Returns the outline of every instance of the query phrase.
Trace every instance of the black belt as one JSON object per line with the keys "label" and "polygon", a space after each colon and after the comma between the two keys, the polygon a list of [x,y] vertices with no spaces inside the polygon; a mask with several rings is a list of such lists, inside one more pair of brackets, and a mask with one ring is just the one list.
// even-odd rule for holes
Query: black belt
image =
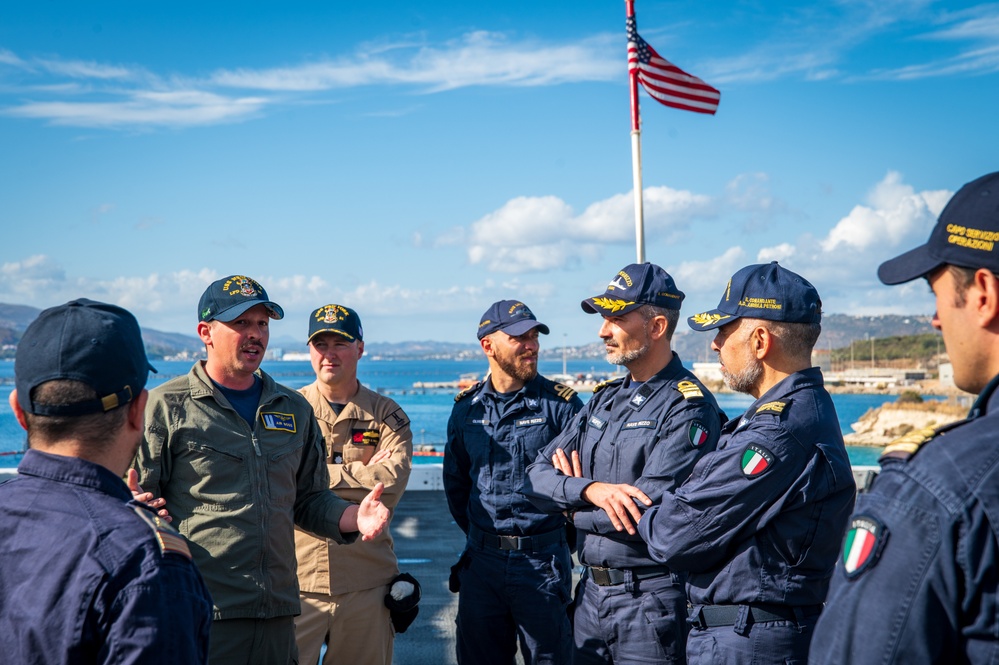
{"label": "black belt", "polygon": [[492,534],[484,532],[473,526],[469,528],[469,537],[472,541],[483,546],[506,551],[525,551],[534,552],[559,543],[565,543],[565,529],[561,528],[548,532],[531,536],[513,536]]}
{"label": "black belt", "polygon": [[611,586],[625,583],[625,573],[630,571],[634,580],[639,580],[655,578],[670,575],[670,569],[664,566],[645,566],[626,569],[609,568],[586,566],[588,576],[594,583],[600,586]]}
{"label": "black belt", "polygon": [[[732,626],[737,624],[742,605],[705,605],[692,608],[688,607],[688,621],[693,627],[701,629],[724,626]],[[748,610],[748,616],[753,622],[784,621],[798,622],[800,618],[821,613],[823,606],[819,605],[799,606],[795,607],[775,604],[756,604],[746,606]]]}

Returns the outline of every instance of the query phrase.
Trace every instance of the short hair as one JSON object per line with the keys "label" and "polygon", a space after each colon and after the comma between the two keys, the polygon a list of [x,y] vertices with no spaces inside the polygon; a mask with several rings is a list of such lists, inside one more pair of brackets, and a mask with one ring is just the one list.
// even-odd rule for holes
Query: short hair
{"label": "short hair", "polygon": [[643,320],[646,324],[654,318],[658,316],[663,316],[667,321],[666,336],[667,341],[671,341],[679,320],[680,312],[678,309],[670,309],[648,304],[644,304],[640,310]]}
{"label": "short hair", "polygon": [[792,358],[811,363],[811,354],[821,332],[821,323],[808,323],[764,321],[764,325],[769,330],[770,334],[778,339],[782,352]]}
{"label": "short hair", "polygon": [[[126,422],[129,402],[107,412],[70,416],[47,416],[25,413],[29,443],[33,441],[43,444],[53,444],[63,440],[72,438],[88,448],[100,449],[108,445],[111,438]],[[55,406],[73,404],[98,399],[97,391],[83,382],[72,380],[52,380],[39,385],[31,392],[32,403]]]}
{"label": "short hair", "polygon": [[948,264],[947,267],[953,278],[955,290],[954,299],[954,307],[964,307],[967,301],[967,292],[974,280],[977,271],[976,269]]}

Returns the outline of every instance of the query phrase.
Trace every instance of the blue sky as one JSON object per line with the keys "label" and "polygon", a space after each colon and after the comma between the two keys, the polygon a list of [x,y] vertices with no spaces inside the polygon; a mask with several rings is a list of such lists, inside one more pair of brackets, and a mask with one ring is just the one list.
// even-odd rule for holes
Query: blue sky
{"label": "blue sky", "polygon": [[[360,311],[369,341],[437,340],[472,341],[479,316],[494,299],[521,298],[551,327],[553,344],[593,342],[599,322],[578,307],[635,256],[624,1],[505,2],[127,3],[50,1],[0,4],[0,301],[46,307],[83,295],[128,306],[146,327],[193,334],[197,300],[210,280],[234,273],[254,276],[287,311],[272,333],[304,337],[310,310],[334,301]],[[919,1],[770,3],[636,1],[639,32],[660,54],[721,90],[721,107],[714,117],[665,108],[641,92],[646,258],[667,268],[687,295],[685,314],[715,306],[728,276],[743,265],[776,259],[812,280],[828,313],[931,313],[933,304],[924,282],[889,289],[876,282],[877,263],[923,241],[944,203],[964,183],[999,167],[999,4]]]}

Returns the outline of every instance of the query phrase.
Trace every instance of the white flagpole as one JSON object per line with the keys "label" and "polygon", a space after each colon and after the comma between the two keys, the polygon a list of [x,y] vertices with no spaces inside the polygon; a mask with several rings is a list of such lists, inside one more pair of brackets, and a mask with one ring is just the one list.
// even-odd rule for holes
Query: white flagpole
{"label": "white flagpole", "polygon": [[[635,203],[636,244],[637,256],[637,264],[645,263],[645,251],[641,162],[640,120],[638,90],[638,66],[631,67],[629,62],[629,71],[632,127],[631,132],[633,179],[633,188]],[[634,18],[634,0],[626,0],[626,8],[627,18]]]}

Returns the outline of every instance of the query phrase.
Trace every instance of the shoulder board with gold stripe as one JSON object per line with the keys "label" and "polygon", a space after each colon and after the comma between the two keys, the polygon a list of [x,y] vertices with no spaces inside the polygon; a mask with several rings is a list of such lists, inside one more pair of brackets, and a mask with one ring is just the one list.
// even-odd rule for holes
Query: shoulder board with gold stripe
{"label": "shoulder board with gold stripe", "polygon": [[594,394],[598,393],[601,390],[614,383],[623,380],[620,378],[611,378],[603,381],[594,386],[593,391]]}
{"label": "shoulder board with gold stripe", "polygon": [[676,389],[683,395],[684,399],[689,400],[693,398],[703,398],[704,396],[700,386],[691,381],[681,381],[676,384]]}
{"label": "shoulder board with gold stripe", "polygon": [[566,401],[571,401],[573,397],[577,394],[575,390],[561,383],[553,383],[551,386],[552,391],[557,395]]}
{"label": "shoulder board with gold stripe", "polygon": [[788,405],[790,401],[780,401],[777,400],[765,403],[758,407],[753,415],[769,412],[776,414],[782,414]]}
{"label": "shoulder board with gold stripe", "polygon": [[908,461],[924,446],[943,432],[965,423],[967,419],[936,426],[928,426],[908,433],[889,443],[884,449],[879,459],[879,463],[885,460],[895,460]]}
{"label": "shoulder board with gold stripe", "polygon": [[477,390],[483,382],[479,381],[465,389],[460,392],[455,396],[454,401],[457,402],[467,397]]}
{"label": "shoulder board with gold stripe", "polygon": [[177,554],[191,560],[192,556],[186,539],[163,519],[141,506],[132,504],[132,508],[136,513],[152,530],[162,554]]}

